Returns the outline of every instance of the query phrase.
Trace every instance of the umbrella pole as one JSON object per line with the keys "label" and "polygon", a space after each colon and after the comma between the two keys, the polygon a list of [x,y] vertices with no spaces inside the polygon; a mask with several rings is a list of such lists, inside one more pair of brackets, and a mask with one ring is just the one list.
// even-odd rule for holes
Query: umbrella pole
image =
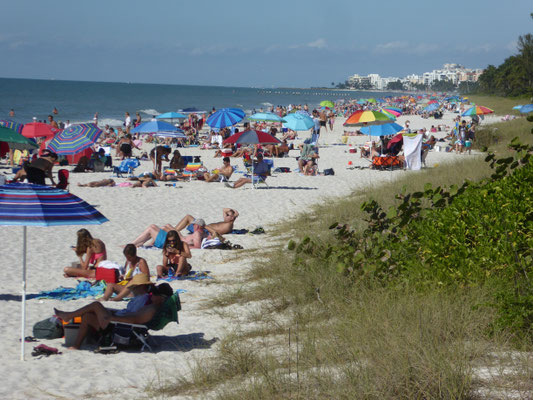
{"label": "umbrella pole", "polygon": [[255,189],[254,176],[254,162],[252,158],[252,170],[251,168],[252,174],[251,178],[252,180],[252,190]]}
{"label": "umbrella pole", "polygon": [[25,332],[25,326],[26,310],[25,306],[26,298],[26,254],[27,232],[27,227],[23,225],[23,260],[22,283],[22,294],[21,303],[22,309],[21,332],[21,350],[20,359],[24,362]]}

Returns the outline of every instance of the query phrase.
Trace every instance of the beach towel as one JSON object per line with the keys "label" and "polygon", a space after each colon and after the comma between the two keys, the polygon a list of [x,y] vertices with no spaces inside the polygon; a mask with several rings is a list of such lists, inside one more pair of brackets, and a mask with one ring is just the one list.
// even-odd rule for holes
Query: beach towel
{"label": "beach towel", "polygon": [[50,291],[42,291],[37,294],[27,296],[28,299],[51,299],[67,301],[70,300],[75,300],[83,298],[102,296],[105,290],[105,282],[98,282],[92,286],[90,281],[82,281],[74,288],[67,288],[62,286]]}
{"label": "beach towel", "polygon": [[247,229],[234,229],[229,233],[232,234],[245,234],[249,232]]}
{"label": "beach towel", "polygon": [[423,135],[418,133],[415,137],[410,137],[403,134],[403,144],[405,159],[405,163],[406,169],[413,170],[421,170],[421,159],[422,141]]}
{"label": "beach towel", "polygon": [[[171,282],[177,280],[190,280],[197,281],[195,280],[213,279],[212,277],[208,275],[210,271],[190,271],[188,275],[179,277],[175,276],[163,278],[159,278],[156,280],[162,280],[167,282]],[[184,292],[179,290],[178,290],[178,292]]]}

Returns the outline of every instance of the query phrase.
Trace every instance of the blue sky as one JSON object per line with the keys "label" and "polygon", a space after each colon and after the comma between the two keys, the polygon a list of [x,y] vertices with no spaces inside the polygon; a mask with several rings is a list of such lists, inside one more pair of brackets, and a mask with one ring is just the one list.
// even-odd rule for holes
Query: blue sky
{"label": "blue sky", "polygon": [[471,68],[482,68],[490,64],[498,65],[507,57],[515,53],[518,35],[533,32],[533,3],[529,0],[395,1],[319,0],[273,0],[260,2],[252,0],[198,0],[194,1],[166,0],[141,1],[137,0],[46,1],[38,0],[0,0],[2,19],[0,26],[0,77],[6,77],[183,84],[199,84],[233,86],[279,86],[302,87],[324,85],[345,80],[349,75],[375,73],[385,76],[404,76],[410,73],[420,73],[437,68],[447,62],[456,62]]}

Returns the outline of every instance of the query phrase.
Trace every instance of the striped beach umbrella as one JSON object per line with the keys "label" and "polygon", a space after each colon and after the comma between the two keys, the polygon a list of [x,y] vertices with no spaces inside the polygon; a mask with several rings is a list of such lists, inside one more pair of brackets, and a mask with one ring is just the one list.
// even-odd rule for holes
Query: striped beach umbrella
{"label": "striped beach umbrella", "polygon": [[94,145],[94,144],[98,139],[102,132],[93,122],[88,124],[83,124],[73,125],[58,133],[50,142],[47,147],[49,149],[60,155],[71,155],[76,154]]}
{"label": "striped beach umbrella", "polygon": [[24,125],[10,120],[0,120],[0,126],[10,129],[20,134],[22,134],[22,132]]}
{"label": "striped beach umbrella", "polygon": [[246,116],[243,110],[236,108],[224,108],[217,111],[210,116],[206,121],[209,126],[213,128],[222,128],[235,125],[242,120]]}
{"label": "striped beach umbrella", "polygon": [[394,119],[381,112],[372,110],[368,111],[358,110],[349,117],[344,124],[344,126],[354,126],[377,125],[384,124],[392,122]]}
{"label": "striped beach umbrella", "polygon": [[65,191],[52,187],[30,184],[15,183],[0,186],[0,225],[6,226],[11,225],[23,226],[22,277],[22,308],[21,331],[21,360],[24,360],[26,281],[26,260],[27,226],[87,225],[92,224],[101,224],[109,220],[93,207],[78,197]]}
{"label": "striped beach umbrella", "polygon": [[398,108],[392,107],[385,107],[382,109],[392,114],[396,117],[400,116],[402,114],[402,110]]}
{"label": "striped beach umbrella", "polygon": [[463,116],[484,115],[492,113],[494,113],[495,112],[491,109],[486,107],[476,105],[463,112],[462,116]]}

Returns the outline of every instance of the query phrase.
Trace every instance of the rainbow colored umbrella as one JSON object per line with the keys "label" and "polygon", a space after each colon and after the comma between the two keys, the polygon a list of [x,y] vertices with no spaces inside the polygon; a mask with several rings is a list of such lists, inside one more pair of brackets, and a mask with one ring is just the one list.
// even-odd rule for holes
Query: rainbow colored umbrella
{"label": "rainbow colored umbrella", "polygon": [[26,260],[27,226],[49,226],[101,224],[109,220],[93,207],[78,197],[66,191],[52,187],[30,184],[15,183],[0,186],[0,225],[7,226],[23,226],[22,278],[22,303],[21,338],[21,360],[24,360],[24,355],[26,286]]}
{"label": "rainbow colored umbrella", "polygon": [[387,108],[383,108],[381,111],[385,113],[386,115],[390,115],[389,114],[395,117],[395,118],[401,115],[402,113],[393,109]]}
{"label": "rainbow colored umbrella", "polygon": [[76,154],[94,145],[94,144],[98,139],[102,132],[93,122],[89,124],[80,124],[71,126],[62,131],[53,138],[48,145],[47,148],[53,151],[59,155],[71,155]]}
{"label": "rainbow colored umbrella", "polygon": [[222,128],[235,125],[242,120],[245,116],[244,110],[237,108],[224,108],[217,111],[210,116],[206,121],[209,126],[213,128]]}
{"label": "rainbow colored umbrella", "polygon": [[377,125],[389,123],[393,121],[389,116],[381,112],[372,110],[368,111],[358,110],[349,117],[344,124],[344,126],[356,126],[373,125]]}
{"label": "rainbow colored umbrella", "polygon": [[403,111],[403,110],[397,107],[387,106],[383,108],[389,111],[392,110],[397,112],[401,114]]}
{"label": "rainbow colored umbrella", "polygon": [[22,134],[22,132],[24,125],[10,120],[0,120],[0,126],[10,129],[20,134]]}
{"label": "rainbow colored umbrella", "polygon": [[463,113],[462,116],[463,116],[484,115],[493,113],[495,112],[491,109],[486,107],[476,105],[470,108]]}

